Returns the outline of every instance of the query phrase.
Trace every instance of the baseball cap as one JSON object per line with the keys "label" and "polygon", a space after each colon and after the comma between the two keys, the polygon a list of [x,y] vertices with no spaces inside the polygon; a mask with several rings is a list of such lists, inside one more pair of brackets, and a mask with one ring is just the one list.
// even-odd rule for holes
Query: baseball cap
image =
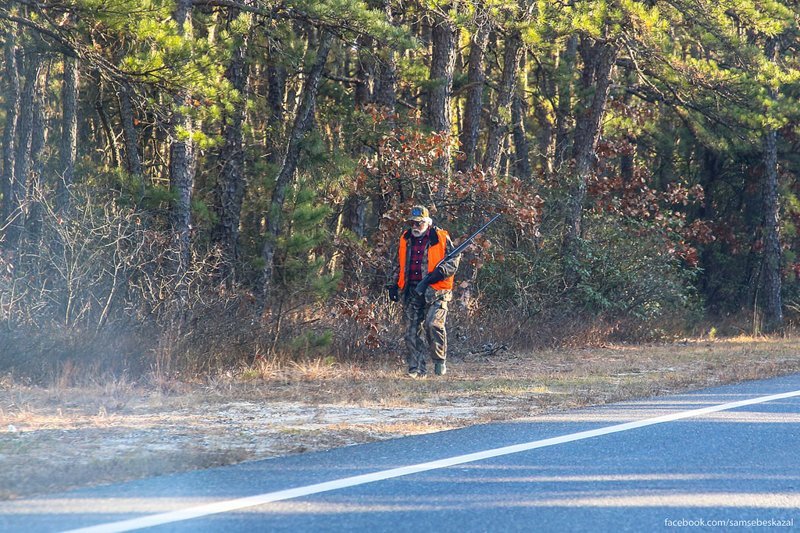
{"label": "baseball cap", "polygon": [[420,205],[411,207],[410,215],[407,220],[412,221],[423,222],[430,218],[429,212],[427,208]]}

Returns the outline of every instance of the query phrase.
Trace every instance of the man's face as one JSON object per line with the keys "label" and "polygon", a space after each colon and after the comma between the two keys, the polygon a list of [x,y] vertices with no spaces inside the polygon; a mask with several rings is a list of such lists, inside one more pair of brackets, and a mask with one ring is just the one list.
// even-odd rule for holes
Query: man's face
{"label": "man's face", "polygon": [[408,221],[411,225],[412,234],[416,237],[420,237],[427,232],[429,228],[429,224],[424,221]]}

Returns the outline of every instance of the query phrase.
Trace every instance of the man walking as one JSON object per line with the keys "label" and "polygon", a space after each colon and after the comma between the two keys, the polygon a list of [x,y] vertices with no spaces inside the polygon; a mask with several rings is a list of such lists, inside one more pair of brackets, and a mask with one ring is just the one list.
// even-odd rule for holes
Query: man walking
{"label": "man walking", "polygon": [[387,287],[391,301],[402,300],[406,324],[405,339],[407,350],[406,359],[409,377],[416,379],[425,377],[428,352],[433,362],[435,375],[444,375],[446,371],[447,338],[445,325],[449,303],[452,298],[454,275],[458,268],[460,256],[442,261],[454,247],[447,231],[433,225],[427,208],[423,206],[413,206],[408,220],[410,228],[402,234],[399,243],[393,280]]}

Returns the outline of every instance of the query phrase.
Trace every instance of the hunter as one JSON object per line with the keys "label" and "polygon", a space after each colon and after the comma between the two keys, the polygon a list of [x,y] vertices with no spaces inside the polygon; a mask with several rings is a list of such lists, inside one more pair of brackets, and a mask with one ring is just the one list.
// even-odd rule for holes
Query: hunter
{"label": "hunter", "polygon": [[396,302],[402,300],[406,325],[405,338],[407,349],[406,359],[408,376],[414,379],[425,378],[428,353],[434,365],[434,373],[440,377],[446,374],[447,335],[445,326],[448,309],[448,304],[451,300],[455,274],[458,268],[460,255],[444,260],[454,247],[447,231],[433,225],[428,209],[423,206],[413,206],[407,220],[409,227],[400,238],[392,281],[387,286],[390,300]]}

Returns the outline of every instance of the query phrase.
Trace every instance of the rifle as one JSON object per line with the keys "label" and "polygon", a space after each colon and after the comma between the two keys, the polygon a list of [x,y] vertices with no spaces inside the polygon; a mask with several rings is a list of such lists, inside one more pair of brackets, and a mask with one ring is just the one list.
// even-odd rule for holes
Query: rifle
{"label": "rifle", "polygon": [[444,262],[449,260],[459,255],[470,245],[473,240],[498,218],[502,215],[497,213],[493,218],[460,244],[449,253],[438,263],[434,269]]}

